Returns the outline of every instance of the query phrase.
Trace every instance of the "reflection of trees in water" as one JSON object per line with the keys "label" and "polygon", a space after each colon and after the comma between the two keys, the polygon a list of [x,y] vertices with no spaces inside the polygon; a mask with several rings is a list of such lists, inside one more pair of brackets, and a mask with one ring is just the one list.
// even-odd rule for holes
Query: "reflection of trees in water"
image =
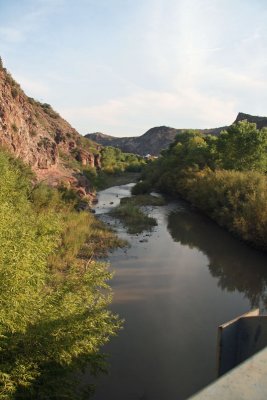
{"label": "reflection of trees in water", "polygon": [[186,211],[174,212],[169,215],[168,222],[168,229],[171,235],[174,240],[192,248],[196,248],[203,252],[209,259],[209,269],[212,276],[218,278],[218,286],[224,290],[231,292],[238,291],[244,294],[250,301],[252,307],[259,305],[260,300],[266,303],[267,275],[267,255],[252,249],[248,246],[232,236],[222,228],[218,227],[215,223],[204,216],[194,212]]}

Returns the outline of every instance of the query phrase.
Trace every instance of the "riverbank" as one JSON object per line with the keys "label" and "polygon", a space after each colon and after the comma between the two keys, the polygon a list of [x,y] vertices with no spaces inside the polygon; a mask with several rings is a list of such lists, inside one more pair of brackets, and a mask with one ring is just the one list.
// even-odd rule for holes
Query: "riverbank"
{"label": "riverbank", "polygon": [[201,171],[173,171],[173,173],[165,172],[157,179],[157,183],[153,184],[153,180],[139,183],[134,187],[134,192],[148,191],[153,188],[169,195],[174,199],[178,197],[182,197],[199,210],[207,215],[224,228],[250,245],[262,250],[267,251],[267,179],[265,175],[255,172],[247,172],[205,169]]}
{"label": "riverbank", "polygon": [[267,247],[267,157],[266,151],[267,141],[267,128],[257,129],[256,124],[249,123],[245,120],[233,124],[217,136],[205,135],[195,130],[188,130],[178,135],[168,149],[163,151],[161,157],[147,166],[143,174],[143,182],[137,184],[134,193],[147,193],[154,189],[171,195],[175,197],[181,196],[229,231],[251,245],[266,251]]}
{"label": "riverbank", "polygon": [[140,177],[141,173],[139,172],[135,172],[123,171],[125,172],[110,174],[105,174],[105,178],[104,178],[103,182],[99,188],[99,190],[103,190],[109,188],[109,187],[118,186],[124,185],[130,183],[137,183]]}

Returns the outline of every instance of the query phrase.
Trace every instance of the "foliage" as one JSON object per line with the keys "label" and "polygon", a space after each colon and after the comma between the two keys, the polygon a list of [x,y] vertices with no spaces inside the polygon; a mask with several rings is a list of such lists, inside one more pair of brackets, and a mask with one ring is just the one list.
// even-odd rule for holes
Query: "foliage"
{"label": "foliage", "polygon": [[174,142],[170,146],[168,150],[163,151],[162,158],[158,161],[163,169],[177,168],[182,169],[190,167],[201,169],[207,166],[213,169],[224,168],[222,169],[247,170],[254,170],[262,172],[267,172],[267,129],[265,128],[258,130],[256,124],[248,122],[244,120],[230,126],[227,130],[222,132],[218,137],[209,135],[204,135],[196,131],[188,131],[178,134]]}
{"label": "foliage", "polygon": [[259,130],[256,128],[256,124],[245,121],[241,121],[229,127],[227,131],[223,131],[219,137],[217,147],[219,155],[219,159],[218,162],[219,166],[225,169],[233,169],[241,171],[248,170],[253,170],[263,172],[267,172],[267,129],[265,128]]}
{"label": "foliage", "polygon": [[38,134],[36,130],[32,129],[33,130],[29,130],[31,131],[29,132],[31,137],[34,137],[38,135],[36,134]]}
{"label": "foliage", "polygon": [[[110,290],[107,282],[111,276],[105,263],[95,261],[95,256],[103,255],[109,247],[123,245],[118,239],[90,214],[84,212],[78,213],[74,210],[74,199],[72,194],[68,194],[66,189],[58,190],[39,185],[32,189],[31,176],[27,168],[3,152],[0,152],[0,166],[1,170],[0,185],[0,279],[1,283],[0,306],[0,398],[8,400],[19,399],[82,399],[84,391],[82,385],[78,387],[74,374],[86,366],[93,374],[103,370],[103,356],[98,355],[98,350],[121,326],[119,319],[106,308],[111,298]],[[93,388],[89,385],[89,392]]]}
{"label": "foliage", "polygon": [[121,221],[127,229],[127,233],[134,234],[140,233],[147,230],[151,230],[153,226],[156,226],[157,224],[156,220],[146,215],[141,211],[139,207],[136,206],[131,203],[125,203],[120,205],[111,211],[112,215],[121,220]]}
{"label": "foliage", "polygon": [[93,141],[87,138],[80,135],[76,140],[77,140],[77,145],[83,149],[88,151],[89,150],[94,154],[98,154],[99,152],[99,146]]}
{"label": "foliage", "polygon": [[135,172],[140,172],[145,163],[144,159],[137,155],[129,153],[123,153],[120,149],[108,146],[101,149],[101,162],[103,171],[110,174],[115,173],[126,171]]}
{"label": "foliage", "polygon": [[17,133],[18,132],[18,128],[16,124],[14,122],[11,126],[12,129],[14,133]]}
{"label": "foliage", "polygon": [[204,211],[221,225],[226,227],[231,231],[241,237],[245,240],[254,244],[255,246],[267,249],[267,177],[257,172],[246,172],[219,170],[212,171],[208,169],[192,174],[188,173],[176,183],[176,189],[180,193],[193,204]]}
{"label": "foliage", "polygon": [[131,193],[134,195],[146,194],[150,193],[152,189],[152,185],[147,181],[140,181],[132,188]]}
{"label": "foliage", "polygon": [[38,104],[42,107],[43,111],[47,114],[52,118],[55,119],[59,117],[59,114],[52,108],[50,104],[37,102],[37,104]]}
{"label": "foliage", "polygon": [[122,198],[120,201],[120,204],[131,204],[139,206],[150,206],[148,205],[155,206],[161,206],[165,204],[165,200],[161,197],[151,195],[147,194],[140,194],[142,195],[137,195],[135,196]]}
{"label": "foliage", "polygon": [[111,186],[123,184],[135,181],[139,175],[141,170],[145,164],[145,161],[139,156],[133,154],[120,152],[121,150],[111,147],[104,147],[101,152],[101,170],[87,166],[83,167],[83,171],[84,175],[88,178],[91,184],[93,190],[97,190],[106,188]]}
{"label": "foliage", "polygon": [[267,183],[266,179],[267,165],[267,128],[258,130],[255,124],[249,123],[245,120],[234,124],[217,137],[209,135],[205,136],[196,131],[186,131],[178,135],[168,149],[162,152],[162,157],[148,165],[144,170],[142,176],[142,182],[138,183],[132,190],[132,194],[150,192],[152,188],[177,196],[182,196],[204,211],[220,224],[225,226],[231,231],[258,247],[267,249]]}
{"label": "foliage", "polygon": [[103,189],[114,186],[123,185],[130,183],[137,182],[140,176],[140,173],[136,172],[132,172],[126,171],[123,172],[110,175],[111,174],[108,175],[101,171],[98,171],[98,177],[101,178],[102,180],[99,179],[97,186],[98,189]]}
{"label": "foliage", "polygon": [[18,88],[15,86],[13,88],[12,86],[11,92],[12,96],[14,99],[18,96],[19,92]]}
{"label": "foliage", "polygon": [[120,219],[126,227],[129,233],[133,234],[142,232],[146,230],[151,230],[153,226],[157,225],[156,220],[144,214],[140,207],[147,206],[161,206],[166,203],[163,198],[150,195],[136,195],[138,196],[127,197],[120,199],[120,205],[111,211],[112,215]]}

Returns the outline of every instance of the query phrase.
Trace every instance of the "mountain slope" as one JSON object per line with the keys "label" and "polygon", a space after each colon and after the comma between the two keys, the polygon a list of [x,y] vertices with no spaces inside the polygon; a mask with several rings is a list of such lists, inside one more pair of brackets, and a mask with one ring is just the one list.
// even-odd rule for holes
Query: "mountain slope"
{"label": "mountain slope", "polygon": [[[35,172],[39,180],[45,180],[53,184],[58,184],[63,181],[72,185],[80,186],[82,179],[78,172],[69,166],[78,164],[76,160],[80,161],[84,165],[89,164],[99,166],[99,147],[96,143],[86,140],[66,121],[57,114],[49,104],[43,104],[31,98],[27,97],[21,88],[3,66],[0,61],[0,145],[4,148],[30,165]],[[87,182],[87,188],[89,191],[89,183]]]}
{"label": "mountain slope", "polygon": [[[167,148],[174,139],[176,135],[186,130],[184,129],[177,129],[164,126],[156,127],[149,130],[144,134],[138,137],[122,137],[122,138],[106,135],[102,133],[94,133],[85,135],[85,137],[105,146],[112,146],[117,147],[124,151],[135,153],[142,155],[150,154],[154,155],[158,155],[162,150]],[[258,128],[267,127],[267,118],[249,115],[250,114],[239,113],[235,121],[236,122],[246,119],[250,122],[256,123]],[[229,126],[225,126],[223,127],[208,129],[201,129],[197,130],[205,134],[219,135],[218,134]]]}
{"label": "mountain slope", "polygon": [[267,127],[267,117],[258,116],[254,116],[249,114],[244,114],[246,113],[239,112],[235,121],[233,122],[238,122],[243,120],[247,120],[249,122],[256,123],[258,129],[262,129],[263,127]]}

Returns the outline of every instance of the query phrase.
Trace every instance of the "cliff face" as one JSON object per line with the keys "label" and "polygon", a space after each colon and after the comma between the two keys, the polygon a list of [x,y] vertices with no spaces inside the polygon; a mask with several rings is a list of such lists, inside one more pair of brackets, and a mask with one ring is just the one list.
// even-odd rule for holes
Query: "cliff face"
{"label": "cliff face", "polygon": [[51,181],[55,184],[67,177],[72,184],[79,186],[79,174],[75,173],[70,166],[70,161],[79,160],[83,166],[89,165],[93,167],[100,167],[99,146],[95,143],[85,139],[66,121],[57,114],[49,104],[43,104],[31,98],[27,97],[20,87],[6,70],[0,65],[0,145],[30,165],[40,179]]}
{"label": "cliff face", "polygon": [[[184,129],[177,129],[164,126],[156,127],[149,130],[144,134],[138,137],[122,137],[122,138],[106,135],[102,133],[94,133],[85,135],[87,138],[93,140],[102,145],[107,146],[112,146],[117,147],[124,151],[144,155],[148,154],[157,155],[164,149],[166,149],[169,145],[174,140],[176,135],[186,130]],[[267,126],[267,118],[254,116],[247,114],[239,113],[235,121],[236,122],[246,119],[250,122],[255,122],[259,130],[260,129]],[[228,128],[228,126],[223,126],[223,127],[208,129],[197,129],[204,134],[218,135],[224,129]]]}
{"label": "cliff face", "polygon": [[240,122],[238,121],[246,120],[249,122],[256,123],[258,129],[262,129],[263,127],[267,127],[267,117],[257,116],[255,116],[239,112],[235,121],[236,122]]}

